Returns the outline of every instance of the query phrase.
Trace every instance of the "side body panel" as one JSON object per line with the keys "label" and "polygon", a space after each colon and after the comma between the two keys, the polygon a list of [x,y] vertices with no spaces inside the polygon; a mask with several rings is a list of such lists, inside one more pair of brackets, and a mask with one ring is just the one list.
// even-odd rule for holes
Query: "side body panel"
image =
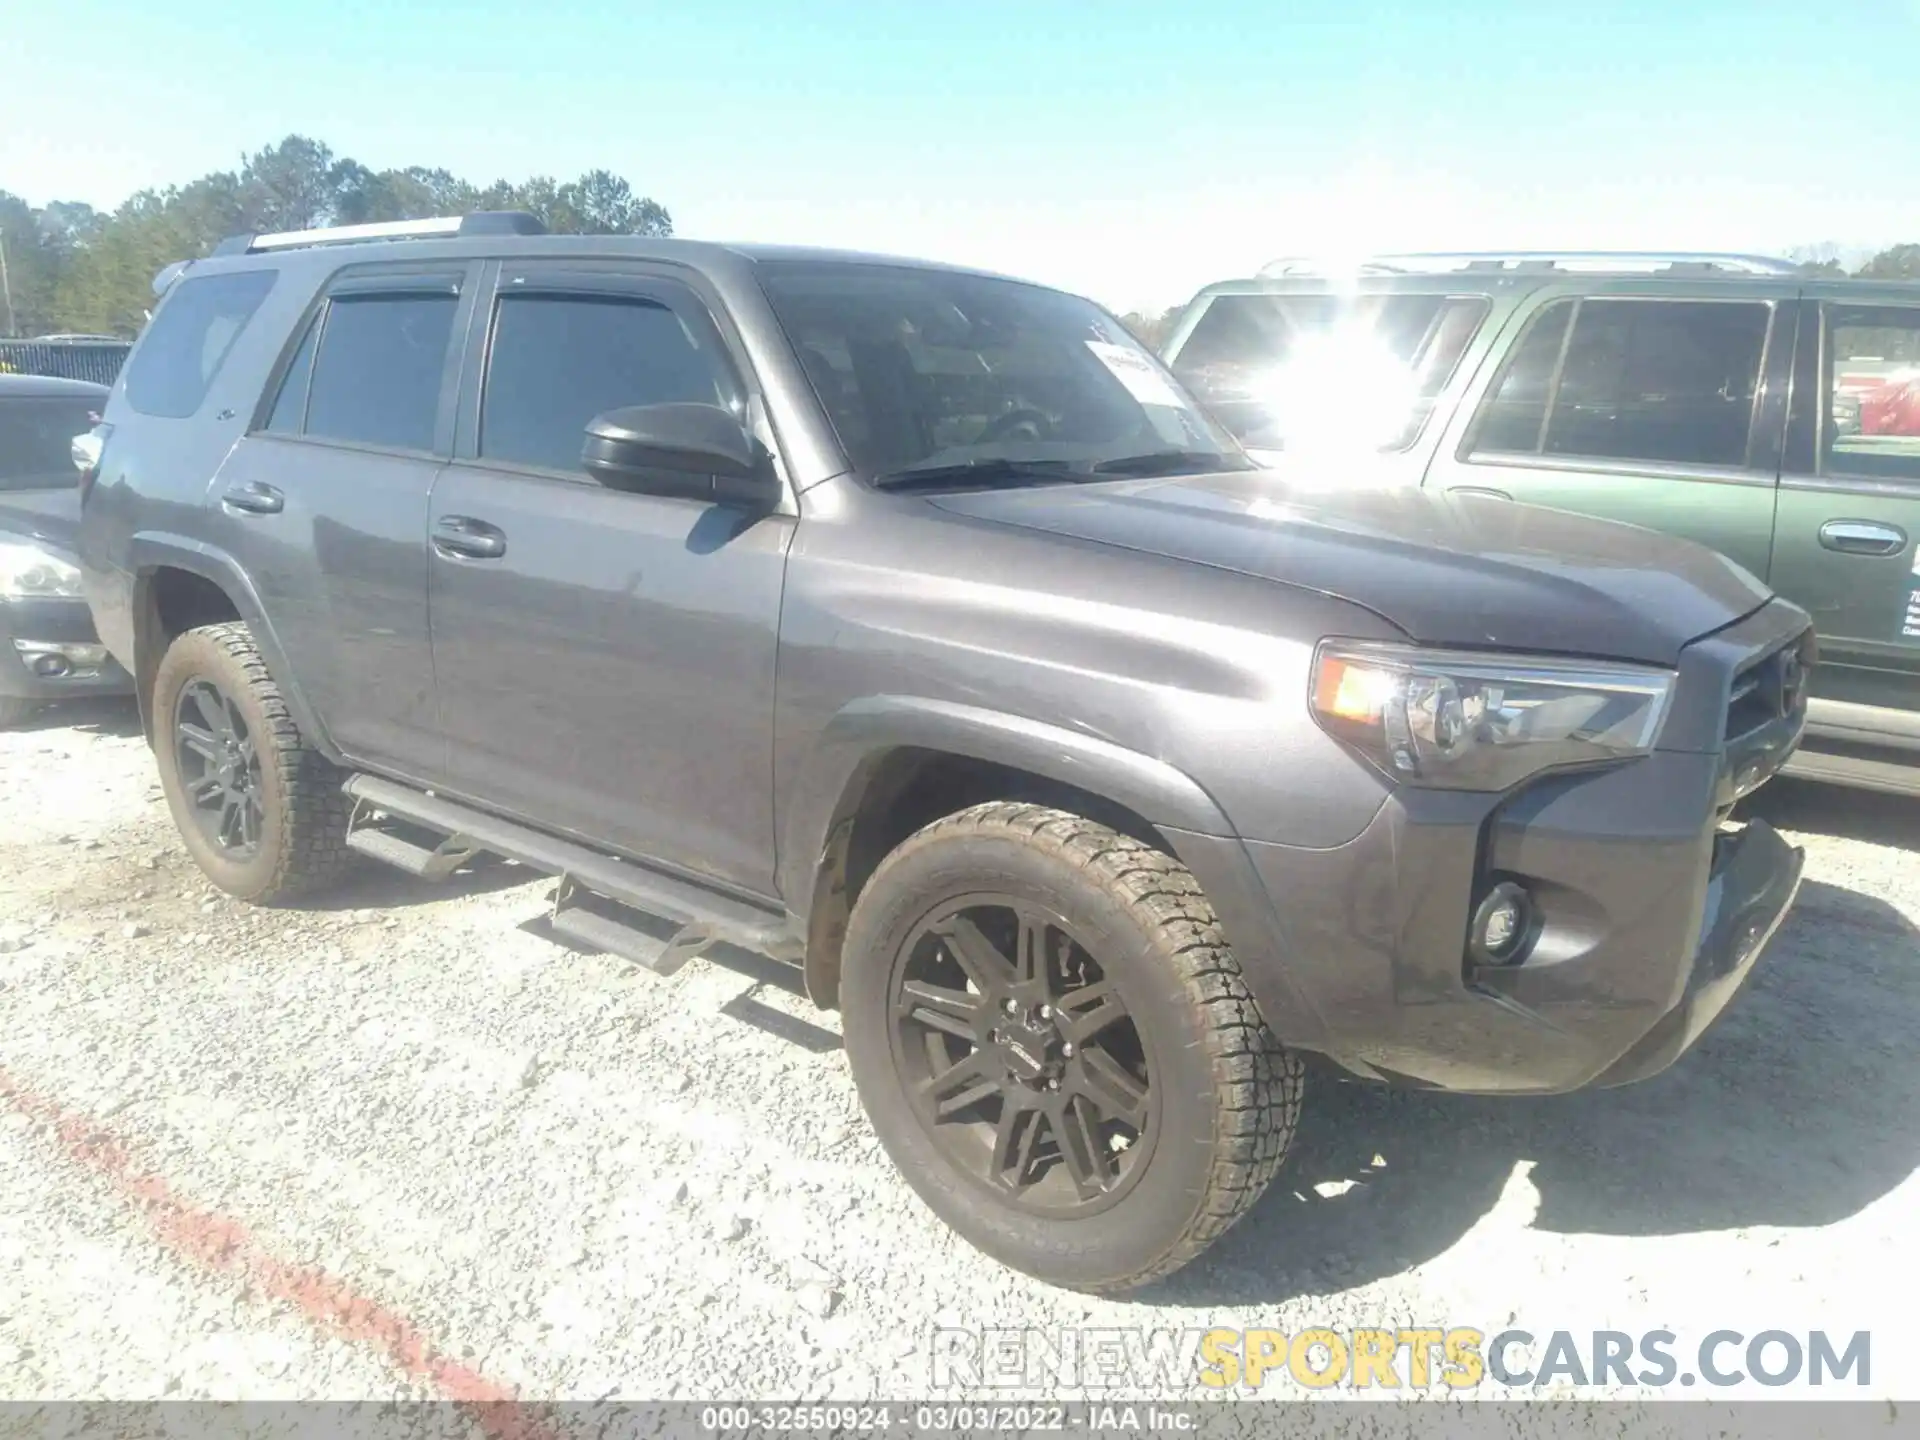
{"label": "side body panel", "polygon": [[[1809,285],[1770,582],[1813,614],[1820,639],[1820,663],[1814,674],[1810,742],[1887,745],[1920,764],[1920,416],[1885,402],[1909,386],[1920,394],[1920,351],[1857,357],[1854,349],[1895,352],[1920,345],[1920,287],[1849,282]],[[1832,324],[1833,318],[1868,306],[1897,324],[1874,330]]]}

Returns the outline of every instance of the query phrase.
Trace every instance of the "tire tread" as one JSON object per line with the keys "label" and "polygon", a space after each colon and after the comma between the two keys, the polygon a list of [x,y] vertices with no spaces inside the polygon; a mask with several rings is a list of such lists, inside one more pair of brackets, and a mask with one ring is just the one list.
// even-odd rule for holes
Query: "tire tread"
{"label": "tire tread", "polygon": [[1006,835],[1054,855],[1123,901],[1176,974],[1201,1021],[1217,1098],[1211,1174],[1187,1227],[1155,1259],[1133,1273],[1087,1288],[1106,1293],[1126,1292],[1175,1272],[1205,1250],[1252,1209],[1281,1165],[1297,1128],[1305,1082],[1301,1057],[1282,1047],[1261,1016],[1211,905],[1192,873],[1174,856],[1096,822],[1048,806],[1018,801],[993,801],[951,814],[925,827],[896,850],[968,836]]}
{"label": "tire tread", "polygon": [[304,738],[246,623],[229,621],[198,627],[175,639],[198,637],[226,654],[266,719],[266,733],[259,737],[263,775],[270,766],[282,797],[275,868],[252,899],[256,903],[274,903],[311,894],[335,883],[357,859],[345,842],[351,815],[351,801],[342,788],[344,774]]}

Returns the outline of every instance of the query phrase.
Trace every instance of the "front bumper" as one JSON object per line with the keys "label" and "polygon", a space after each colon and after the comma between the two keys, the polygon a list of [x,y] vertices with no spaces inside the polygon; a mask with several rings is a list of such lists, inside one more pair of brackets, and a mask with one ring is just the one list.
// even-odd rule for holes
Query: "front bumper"
{"label": "front bumper", "polygon": [[1765,823],[1754,820],[1738,832],[1724,832],[1717,837],[1706,915],[1683,999],[1635,1045],[1594,1081],[1611,1087],[1647,1078],[1670,1066],[1711,1026],[1740,989],[1794,901],[1804,873],[1804,851],[1788,845]]}
{"label": "front bumper", "polygon": [[110,654],[92,654],[100,645],[86,601],[77,598],[51,597],[0,600],[0,695],[27,700],[52,701],[91,695],[129,694],[132,690],[132,679]]}
{"label": "front bumper", "polygon": [[[1285,1042],[1320,1051],[1359,1075],[1407,1085],[1474,1093],[1550,1093],[1646,1078],[1672,1063],[1706,1030],[1739,989],[1796,896],[1804,857],[1763,824],[1727,825],[1734,801],[1772,775],[1792,752],[1805,722],[1804,699],[1756,725],[1735,705],[1736,681],[1807,635],[1805,613],[1778,604],[1689,649],[1660,751],[1611,769],[1541,776],[1505,796],[1396,787],[1358,838],[1332,849],[1170,836],[1209,892],[1255,996]],[[1537,918],[1531,947],[1516,965],[1480,963],[1468,951],[1472,916],[1481,897],[1502,880],[1525,887]],[[1245,857],[1254,883],[1234,891],[1232,850]]]}

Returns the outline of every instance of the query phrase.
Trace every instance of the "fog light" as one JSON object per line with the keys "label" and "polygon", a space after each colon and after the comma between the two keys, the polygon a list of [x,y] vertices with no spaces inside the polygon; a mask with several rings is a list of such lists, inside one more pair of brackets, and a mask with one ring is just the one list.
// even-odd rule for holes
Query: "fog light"
{"label": "fog light", "polygon": [[97,671],[105,664],[107,653],[104,646],[97,643],[53,643],[17,639],[13,642],[23,661],[38,677],[51,679],[73,676],[85,676]]}
{"label": "fog light", "polygon": [[1472,942],[1481,959],[1494,964],[1511,964],[1524,957],[1532,927],[1532,905],[1527,892],[1522,886],[1511,882],[1501,882],[1488,893],[1477,908],[1472,924]]}

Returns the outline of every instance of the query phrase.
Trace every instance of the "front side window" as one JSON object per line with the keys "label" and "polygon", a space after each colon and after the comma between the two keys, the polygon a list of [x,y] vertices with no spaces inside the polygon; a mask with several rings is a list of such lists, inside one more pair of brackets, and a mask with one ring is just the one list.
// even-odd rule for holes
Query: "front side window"
{"label": "front side window", "polygon": [[324,315],[309,383],[304,431],[308,436],[411,451],[431,451],[457,296],[449,292],[335,295]]}
{"label": "front side window", "polygon": [[498,303],[481,414],[479,453],[485,459],[562,471],[578,471],[586,426],[598,415],[623,407],[670,402],[692,402],[736,408],[725,365],[716,357],[717,337],[701,337],[669,306],[636,296],[530,294],[504,297]]}
{"label": "front side window", "polygon": [[1920,307],[1830,305],[1825,307],[1828,413],[1822,473],[1883,479],[1920,480]]}
{"label": "front side window", "polygon": [[1245,466],[1237,446],[1118,321],[1084,299],[1018,282],[932,269],[860,263],[781,261],[758,266],[768,299],[850,461],[872,477],[1014,464],[1069,475]]}
{"label": "front side window", "polygon": [[1555,303],[1535,315],[1476,420],[1473,447],[1476,454],[1536,454],[1601,460],[1730,467],[1744,467],[1772,309],[1767,303],[1587,298]]}
{"label": "front side window", "polygon": [[142,414],[165,418],[185,418],[197,413],[230,350],[276,280],[273,270],[254,270],[177,280],[132,352],[126,368],[125,398],[131,407]]}
{"label": "front side window", "polygon": [[0,492],[42,489],[66,489],[76,487],[79,476],[70,453],[74,437],[87,433],[93,425],[92,402],[64,397],[26,397],[0,400]]}
{"label": "front side window", "polygon": [[1243,443],[1258,449],[1401,450],[1413,444],[1490,307],[1485,297],[1400,293],[1339,297],[1328,294],[1253,294],[1219,294],[1212,298],[1174,360],[1174,370]]}

